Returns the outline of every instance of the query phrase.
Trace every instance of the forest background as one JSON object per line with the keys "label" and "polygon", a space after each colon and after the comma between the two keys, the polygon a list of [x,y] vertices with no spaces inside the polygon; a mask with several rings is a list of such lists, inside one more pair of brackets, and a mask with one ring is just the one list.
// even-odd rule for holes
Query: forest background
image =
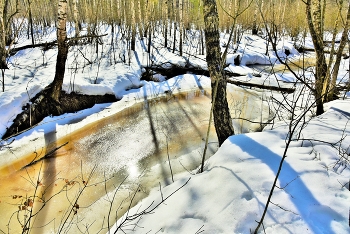
{"label": "forest background", "polygon": [[[144,44],[148,53],[150,65],[152,62],[151,41],[161,34],[164,39],[163,47],[181,56],[191,56],[183,45],[193,43],[190,39],[193,31],[197,31],[199,40],[195,40],[196,54],[203,55],[207,49],[205,45],[205,3],[215,3],[215,1],[152,1],[73,1],[51,1],[0,1],[0,64],[2,71],[2,86],[5,93],[5,74],[8,68],[8,57],[22,49],[34,47],[43,47],[44,51],[58,44],[60,52],[60,33],[57,40],[42,42],[42,38],[52,33],[52,28],[63,29],[60,25],[60,20],[64,19],[64,25],[69,24],[67,35],[63,35],[63,47],[67,53],[70,46],[87,44],[94,45],[97,55],[104,35],[103,26],[107,25],[111,27],[112,36],[117,30],[121,33],[121,38],[118,42],[114,36],[110,37],[111,49],[108,53],[110,64],[123,63],[130,65],[137,40]],[[295,48],[302,52],[310,49],[305,46],[305,38],[311,36],[314,43],[313,49],[316,53],[316,68],[314,74],[315,82],[311,80],[297,80],[307,87],[314,95],[317,107],[316,115],[323,114],[323,103],[334,99],[333,93],[336,89],[332,84],[334,70],[333,61],[342,56],[347,57],[343,53],[343,49],[348,42],[349,8],[344,1],[309,0],[305,1],[217,1],[219,19],[219,28],[220,32],[231,34],[227,45],[222,45],[223,48],[230,48],[232,54],[236,52],[244,33],[250,33],[266,39],[266,56],[270,49],[276,50],[277,43],[285,38],[292,40]],[[26,39],[30,39],[31,43],[20,47],[15,46]],[[62,4],[68,4],[68,11],[61,11]],[[80,51],[86,61],[91,62],[84,54]],[[62,70],[56,68],[56,76]],[[325,61],[326,53],[331,59]]]}

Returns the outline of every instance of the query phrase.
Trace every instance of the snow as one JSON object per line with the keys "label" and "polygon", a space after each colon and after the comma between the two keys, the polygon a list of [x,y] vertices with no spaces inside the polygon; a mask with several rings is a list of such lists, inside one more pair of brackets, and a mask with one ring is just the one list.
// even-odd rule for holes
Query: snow
{"label": "snow", "polygon": [[[214,155],[206,162],[204,172],[200,174],[192,174],[185,172],[175,175],[176,181],[170,185],[153,188],[150,195],[130,210],[129,216],[157,206],[151,213],[144,215],[122,230],[127,233],[154,233],[158,232],[171,233],[248,233],[254,230],[261,216],[281,159],[286,148],[286,140],[288,133],[288,121],[278,123],[270,130],[267,126],[263,132],[240,134],[229,137]],[[326,105],[326,114],[312,118],[301,133],[303,140],[293,140],[289,146],[286,158],[274,192],[264,222],[265,233],[349,233],[348,221],[350,194],[348,190],[350,174],[349,167],[350,140],[348,136],[350,132],[349,92],[344,100],[336,100]],[[110,116],[146,98],[156,97],[170,91],[174,93],[187,91],[196,88],[210,88],[210,78],[186,74],[166,80],[158,75],[159,82],[148,82],[139,80],[143,67],[150,63],[142,41],[138,40],[136,53],[130,57],[130,65],[121,62],[115,63],[103,51],[96,55],[93,46],[80,47],[76,45],[70,49],[63,89],[68,92],[74,91],[85,94],[113,94],[121,100],[115,103],[99,104],[89,109],[56,117],[49,116],[35,127],[15,137],[1,142],[0,159],[0,168],[9,164],[25,152],[33,151],[33,147],[45,144],[43,137],[45,132],[56,131],[59,138],[99,119]],[[9,58],[10,69],[5,73],[5,92],[0,93],[0,135],[3,135],[23,106],[31,98],[52,81],[54,75],[57,50],[53,49],[44,52],[39,49],[26,49]],[[256,64],[270,65],[278,62],[275,54],[271,51],[265,56],[266,43],[257,36],[247,35],[236,53],[227,57],[227,70],[244,75],[236,79],[263,84],[278,85],[285,81],[294,82],[295,78],[288,73],[276,74],[262,73],[261,77],[254,76],[255,70],[247,65]],[[172,64],[194,64],[199,67],[206,68],[203,55],[182,57],[166,49],[154,49],[152,55],[153,63],[166,67]],[[288,58],[296,58],[300,55],[294,48],[292,42],[286,40],[278,45],[278,54],[284,56],[284,49],[288,49],[291,53]],[[340,79],[346,80],[348,75],[347,66],[343,65],[339,74]],[[239,54],[241,58],[241,66],[234,65],[234,60]],[[111,234],[124,219],[125,215],[112,227]],[[18,150],[16,155],[9,153],[8,147]],[[133,145],[132,135],[123,140]],[[55,32],[53,32],[41,41],[49,40]],[[154,46],[161,41],[161,37],[157,37]],[[313,47],[309,39],[305,47]],[[36,146],[30,142],[37,137]],[[85,59],[79,51],[86,53]],[[161,200],[171,194],[166,201]],[[86,58],[93,62],[89,64]],[[344,64],[350,61],[345,59]]]}
{"label": "snow", "polygon": [[[161,189],[155,188],[151,194],[138,205],[132,209],[129,216],[162,202],[161,197],[165,197],[180,187],[187,179],[191,178],[187,185],[174,194],[150,214],[143,216],[137,223],[136,233],[143,233],[161,231],[165,233],[194,233],[200,229],[207,233],[247,233],[256,226],[256,221],[260,219],[264,206],[285,147],[285,141],[287,133],[286,128],[280,127],[281,129],[271,130],[258,133],[251,133],[232,136],[221,146],[217,153],[208,160],[203,173],[192,176],[185,173],[174,183]],[[332,168],[338,158],[337,152],[327,144],[314,142],[313,146],[307,143],[302,146],[300,141],[294,141],[290,146],[277,184],[281,189],[276,188],[271,201],[277,205],[270,204],[264,224],[266,233],[349,233],[348,218],[349,191],[340,185],[348,182],[349,171],[344,164]],[[304,130],[304,138],[326,139],[330,142],[337,142],[344,128],[348,134],[350,129],[346,125],[349,119],[350,113],[346,111],[347,101],[334,103],[336,107],[332,107],[322,116],[312,120]],[[350,142],[347,138],[343,146],[348,146]]]}

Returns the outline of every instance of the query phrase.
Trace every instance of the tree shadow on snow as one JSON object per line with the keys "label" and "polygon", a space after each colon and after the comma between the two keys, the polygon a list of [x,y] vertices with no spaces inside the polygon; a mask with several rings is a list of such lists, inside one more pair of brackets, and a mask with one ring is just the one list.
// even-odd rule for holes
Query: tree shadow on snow
{"label": "tree shadow on snow", "polygon": [[[288,162],[285,161],[283,165],[279,180],[282,187],[288,185],[284,190],[288,194],[291,196],[291,201],[298,210],[298,212],[301,217],[309,226],[314,233],[333,233],[332,224],[333,221],[343,223],[348,222],[341,215],[330,207],[331,204],[321,204],[314,196],[301,179],[297,179],[292,183],[290,183],[291,179],[295,178],[299,175]],[[281,158],[281,156],[271,151],[271,150],[255,141],[247,136],[242,134],[243,135],[237,135],[229,138],[230,141],[240,147],[242,151],[243,151],[254,157],[269,166],[276,176]],[[272,182],[274,178],[271,178],[271,184]]]}
{"label": "tree shadow on snow", "polygon": [[[225,170],[232,174],[232,175],[248,190],[241,194],[241,198],[245,199],[247,201],[251,201],[249,200],[255,199],[259,206],[264,207],[265,203],[261,201],[255,196],[254,195],[254,190],[240,177],[231,169],[223,166],[215,166],[208,170],[209,171],[210,171],[214,169]],[[245,227],[251,227],[252,229],[260,217],[255,213],[257,212],[247,212],[244,219],[243,217],[244,222],[238,222],[238,224],[235,228],[234,232],[237,233],[243,233],[247,231]],[[270,211],[267,211],[271,218],[274,222],[278,223],[278,220],[274,217]],[[283,226],[286,232],[292,234],[292,230],[291,232],[286,226]],[[223,209],[223,210],[229,207],[230,204],[227,204]]]}
{"label": "tree shadow on snow", "polygon": [[330,109],[332,109],[336,111],[341,113],[343,115],[348,118],[350,117],[350,112],[345,111],[335,107],[331,107]]}

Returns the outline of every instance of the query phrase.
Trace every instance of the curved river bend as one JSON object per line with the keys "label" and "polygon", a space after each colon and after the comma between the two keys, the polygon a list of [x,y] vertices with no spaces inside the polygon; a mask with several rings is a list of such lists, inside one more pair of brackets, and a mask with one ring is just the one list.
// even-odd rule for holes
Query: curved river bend
{"label": "curved river bend", "polygon": [[[165,186],[172,182],[172,173],[175,178],[178,173],[189,173],[200,165],[208,123],[211,101],[210,92],[206,90],[196,90],[175,95],[169,94],[136,104],[110,117],[103,119],[60,139],[56,139],[55,132],[45,134],[46,147],[23,158],[22,162],[16,162],[2,169],[0,175],[1,190],[0,195],[0,208],[1,214],[0,229],[7,233],[20,233],[25,222],[32,216],[30,221],[31,233],[74,233],[87,232],[91,233],[106,232],[109,226],[128,209],[130,201],[135,204],[149,193],[150,189],[156,186]],[[264,122],[270,116],[263,116],[262,113],[269,113],[267,103],[262,100],[263,93],[228,85],[228,98],[232,117]],[[234,123],[235,131],[239,133],[258,130],[261,126],[238,119]],[[207,157],[213,155],[218,148],[214,127],[211,127]],[[61,147],[47,158],[17,171],[19,165],[27,164],[35,156],[42,156],[59,147]]]}

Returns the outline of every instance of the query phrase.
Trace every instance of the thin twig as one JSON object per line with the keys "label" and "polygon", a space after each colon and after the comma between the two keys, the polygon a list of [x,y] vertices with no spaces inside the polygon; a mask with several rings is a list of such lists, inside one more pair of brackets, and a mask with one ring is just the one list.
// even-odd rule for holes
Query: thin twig
{"label": "thin twig", "polygon": [[270,203],[276,206],[285,211],[290,212],[296,215],[300,215],[290,210],[288,210],[282,207],[278,204],[274,203],[271,201],[270,202]]}

